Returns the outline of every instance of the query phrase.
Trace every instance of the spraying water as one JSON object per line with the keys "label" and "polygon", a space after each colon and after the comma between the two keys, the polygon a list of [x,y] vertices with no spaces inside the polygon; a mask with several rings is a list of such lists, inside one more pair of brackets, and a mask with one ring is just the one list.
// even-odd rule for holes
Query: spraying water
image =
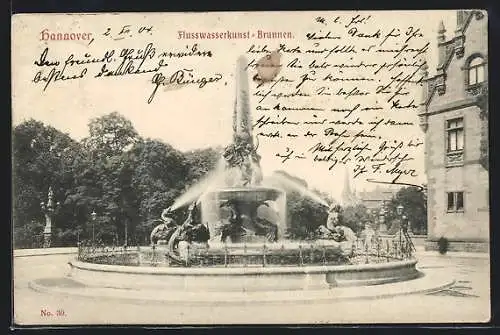
{"label": "spraying water", "polygon": [[[204,179],[194,185],[183,194],[175,200],[171,210],[175,210],[195,201],[199,201],[206,194],[216,189],[225,183],[226,178],[231,177],[231,171],[226,170],[224,166],[224,161],[220,160],[215,170],[207,175]],[[266,177],[263,183],[264,184],[272,185],[277,183],[294,190],[326,207],[330,207],[330,205],[322,198],[317,194],[301,184],[280,174],[275,174],[272,176]]]}
{"label": "spraying water", "polygon": [[225,172],[223,159],[221,159],[218,163],[214,171],[210,172],[206,177],[199,182],[190,187],[188,190],[176,199],[171,207],[172,210],[175,210],[188,204],[199,200],[205,194],[216,188],[224,180],[226,172]]}
{"label": "spraying water", "polygon": [[273,179],[279,183],[284,185],[288,188],[290,188],[300,193],[301,195],[306,196],[315,201],[327,207],[331,206],[323,199],[320,196],[301,184],[290,179],[282,175],[278,174],[274,174],[272,177],[267,178],[268,182],[273,183]]}

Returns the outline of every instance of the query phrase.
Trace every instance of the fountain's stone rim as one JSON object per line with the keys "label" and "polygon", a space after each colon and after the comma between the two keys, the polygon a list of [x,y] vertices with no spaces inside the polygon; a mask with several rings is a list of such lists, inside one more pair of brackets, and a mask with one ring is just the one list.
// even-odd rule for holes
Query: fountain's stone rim
{"label": "fountain's stone rim", "polygon": [[72,268],[86,271],[109,272],[127,274],[171,275],[214,276],[241,275],[289,274],[338,273],[346,272],[375,271],[387,270],[401,268],[414,268],[418,262],[417,258],[407,260],[395,260],[383,263],[343,265],[300,266],[290,267],[275,267],[271,266],[267,267],[208,267],[204,268],[184,267],[137,267],[122,265],[100,264],[72,260],[67,264]]}
{"label": "fountain's stone rim", "polygon": [[137,267],[114,265],[85,263],[80,261],[73,261],[69,262],[71,277],[84,282],[89,280],[93,283],[98,282],[102,285],[115,285],[119,283],[127,288],[135,289],[144,285],[177,291],[194,292],[215,291],[219,292],[238,291],[310,290],[320,288],[325,289],[331,287],[376,285],[409,280],[416,278],[422,274],[416,269],[417,259],[374,264],[302,266],[284,267],[219,267],[215,268],[181,267]]}

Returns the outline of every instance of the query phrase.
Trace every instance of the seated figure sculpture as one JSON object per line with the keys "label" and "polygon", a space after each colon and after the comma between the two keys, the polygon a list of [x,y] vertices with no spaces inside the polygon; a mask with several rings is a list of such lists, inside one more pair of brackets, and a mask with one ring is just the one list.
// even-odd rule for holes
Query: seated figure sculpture
{"label": "seated figure sculpture", "polygon": [[207,248],[210,235],[207,227],[198,220],[196,202],[190,205],[188,212],[188,216],[182,225],[177,226],[173,234],[171,234],[168,244],[168,255],[174,262],[178,263],[187,262],[189,257],[187,251],[190,246],[193,246],[197,248]]}
{"label": "seated figure sculpture", "polygon": [[348,227],[343,225],[340,218],[341,208],[339,205],[331,205],[329,211],[326,225],[319,226],[316,232],[320,239],[324,239],[333,240],[337,242],[349,242],[356,241],[357,237],[353,230]]}
{"label": "seated figure sculpture", "polygon": [[221,204],[221,207],[225,206],[229,208],[230,212],[229,218],[227,223],[223,224],[221,228],[221,242],[225,242],[229,238],[232,242],[236,242],[240,241],[243,236],[247,233],[242,224],[241,214],[239,213],[235,204],[231,202]]}
{"label": "seated figure sculpture", "polygon": [[352,242],[357,240],[357,237],[355,232],[350,228],[346,226],[342,226],[340,225],[335,227],[335,232],[337,236],[336,238],[337,238],[339,242]]}
{"label": "seated figure sculpture", "polygon": [[321,239],[334,239],[334,231],[329,229],[324,225],[320,225],[322,226],[319,226],[316,232],[317,236]]}
{"label": "seated figure sculpture", "polygon": [[342,225],[340,218],[341,213],[342,209],[339,205],[334,205],[332,204],[328,211],[328,217],[326,222],[326,226],[322,225],[318,227],[317,233],[321,239],[333,240],[337,242],[341,242],[350,241],[356,240],[356,235],[351,228]]}
{"label": "seated figure sculpture", "polygon": [[240,212],[238,208],[238,203],[232,201],[228,201],[220,205],[220,207],[226,207],[229,209],[230,213],[226,223],[221,226],[221,242],[225,242],[229,238],[233,242],[241,242],[246,236],[249,237],[253,235],[258,236],[265,236],[269,242],[273,242],[277,241],[278,235],[278,225],[266,219],[258,217],[257,212],[257,208],[261,205],[270,206],[265,202],[253,204],[255,211],[248,215]]}
{"label": "seated figure sculpture", "polygon": [[338,205],[334,205],[332,204],[329,209],[326,227],[327,228],[331,231],[339,224],[339,218],[341,210],[341,207]]}
{"label": "seated figure sculpture", "polygon": [[184,222],[179,228],[179,232],[177,236],[177,242],[184,241],[189,243],[193,242],[200,243],[206,243],[209,239],[209,233],[208,229],[199,219],[197,213],[197,209],[196,202],[190,205],[188,212],[188,216]]}
{"label": "seated figure sculpture", "polygon": [[170,207],[164,210],[161,215],[162,223],[156,226],[152,231],[150,235],[150,241],[152,246],[156,245],[160,241],[168,241],[174,232],[177,227],[177,225],[173,219],[168,215],[172,212]]}
{"label": "seated figure sculpture", "polygon": [[[261,217],[256,213],[255,223],[256,235],[265,236],[269,242],[276,242],[278,239],[278,224],[270,221],[268,219]],[[262,205],[266,207],[272,211],[277,218],[279,214],[273,209],[267,201],[263,201],[258,204],[257,208]]]}
{"label": "seated figure sculpture", "polygon": [[340,223],[340,217],[341,207],[338,205],[334,205],[332,204],[329,209],[328,214],[326,225],[322,225],[318,227],[317,234],[321,239],[332,239],[339,242],[341,238],[339,232],[335,229]]}
{"label": "seated figure sculpture", "polygon": [[256,235],[262,235],[266,236],[267,240],[271,242],[276,242],[278,239],[278,226],[275,224],[263,218],[261,218],[257,217],[256,220],[255,224],[256,228]]}

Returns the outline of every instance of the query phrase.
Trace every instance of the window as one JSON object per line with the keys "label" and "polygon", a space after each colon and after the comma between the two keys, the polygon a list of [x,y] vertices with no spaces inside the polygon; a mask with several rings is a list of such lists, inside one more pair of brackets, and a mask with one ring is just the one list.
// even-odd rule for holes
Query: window
{"label": "window", "polygon": [[464,137],[463,118],[456,118],[458,119],[448,120],[446,129],[447,133],[447,152],[463,151],[464,147]]}
{"label": "window", "polygon": [[464,199],[463,192],[448,192],[447,195],[447,210],[448,212],[452,212],[463,211],[464,209]]}
{"label": "window", "polygon": [[482,57],[475,57],[470,61],[468,69],[468,84],[471,85],[475,85],[481,83],[485,80],[485,64]]}

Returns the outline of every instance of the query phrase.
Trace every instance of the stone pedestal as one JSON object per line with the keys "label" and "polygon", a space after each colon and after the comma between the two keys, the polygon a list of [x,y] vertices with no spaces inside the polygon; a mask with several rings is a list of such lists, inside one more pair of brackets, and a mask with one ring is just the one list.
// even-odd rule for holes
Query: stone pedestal
{"label": "stone pedestal", "polygon": [[48,215],[46,215],[46,223],[43,234],[44,239],[43,243],[43,247],[46,248],[52,247],[51,246],[52,235],[51,222],[51,217]]}
{"label": "stone pedestal", "polygon": [[51,242],[52,236],[51,232],[44,232],[43,236],[44,236],[43,244],[43,248],[50,248],[51,246]]}
{"label": "stone pedestal", "polygon": [[250,243],[254,240],[265,240],[265,236],[256,236],[258,229],[256,222],[257,218],[264,219],[277,226],[279,239],[283,238],[286,230],[286,194],[279,189],[255,186],[247,187],[236,187],[220,189],[205,194],[201,200],[202,222],[207,225],[210,233],[210,241],[215,242],[220,240],[221,229],[223,225],[228,223],[231,215],[230,205],[223,205],[226,203],[232,203],[241,221],[241,225],[247,232],[248,238],[240,241],[233,241],[234,243],[245,242]]}

